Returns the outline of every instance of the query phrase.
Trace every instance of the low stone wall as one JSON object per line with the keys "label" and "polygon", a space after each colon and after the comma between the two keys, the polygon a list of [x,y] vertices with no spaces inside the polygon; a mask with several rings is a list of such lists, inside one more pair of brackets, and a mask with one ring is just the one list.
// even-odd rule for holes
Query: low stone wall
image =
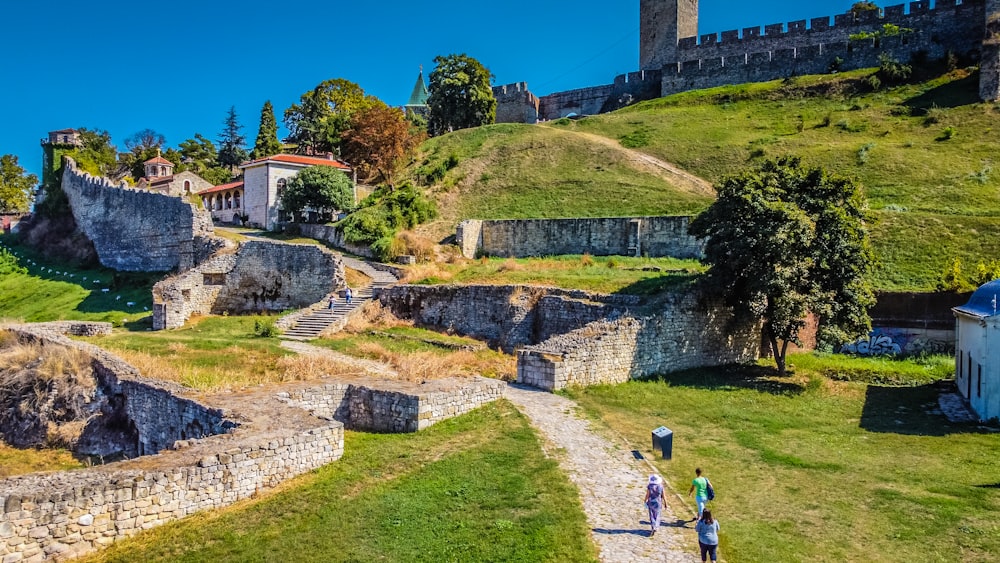
{"label": "low stone wall", "polygon": [[730,311],[719,304],[702,305],[694,293],[663,296],[653,305],[643,306],[639,297],[610,295],[528,286],[424,286],[402,285],[386,289],[380,297],[382,305],[401,318],[479,338],[518,354],[518,381],[547,389],[558,389],[565,386],[615,382],[688,368],[755,361],[760,351],[760,331],[758,326],[736,326]]}
{"label": "low stone wall", "polygon": [[91,176],[78,170],[74,161],[66,156],[63,168],[62,187],[67,196],[77,226],[93,244],[102,265],[121,271],[156,271],[185,270],[201,262],[226,245],[226,240],[214,236],[210,213],[181,198],[132,189],[123,183],[117,185],[104,178]]}
{"label": "low stone wall", "polygon": [[317,415],[342,422],[347,429],[380,432],[416,432],[436,423],[465,413],[504,397],[506,384],[502,381],[480,377],[466,379],[452,378],[416,384],[394,381],[332,382],[317,386],[311,385],[298,389],[284,391],[277,396],[291,405],[308,410]]}
{"label": "low stone wall", "polygon": [[267,241],[244,242],[234,254],[219,254],[195,268],[157,283],[153,289],[153,327],[157,330],[182,327],[192,314],[227,313],[240,314],[301,308],[316,303],[345,283],[343,264],[334,253],[314,245],[298,245]]}
{"label": "low stone wall", "polygon": [[465,220],[457,227],[456,240],[464,256],[471,259],[479,255],[510,257],[521,257],[578,254],[693,258],[701,258],[704,247],[703,242],[687,233],[691,217],[684,216],[664,216],[659,217],[559,219],[489,220]]}
{"label": "low stone wall", "polygon": [[[267,391],[191,398],[183,388],[142,378],[134,368],[95,346],[67,339],[59,334],[66,326],[18,325],[7,327],[24,339],[50,346],[76,347],[92,355],[96,374],[111,394],[118,396],[145,453],[159,452],[155,458],[146,457],[77,471],[29,475],[0,480],[0,561],[10,562],[61,559],[86,553],[138,532],[203,510],[219,508],[252,496],[283,481],[340,458],[343,453],[343,424],[316,418],[302,410],[288,407]],[[220,433],[196,440],[202,434]],[[192,430],[192,422],[197,422],[198,431]]]}
{"label": "low stone wall", "polygon": [[300,230],[301,234],[306,237],[325,242],[336,248],[341,249],[355,255],[371,259],[378,259],[368,246],[349,243],[344,238],[343,233],[333,226],[320,224],[299,223],[301,224],[296,224]]}

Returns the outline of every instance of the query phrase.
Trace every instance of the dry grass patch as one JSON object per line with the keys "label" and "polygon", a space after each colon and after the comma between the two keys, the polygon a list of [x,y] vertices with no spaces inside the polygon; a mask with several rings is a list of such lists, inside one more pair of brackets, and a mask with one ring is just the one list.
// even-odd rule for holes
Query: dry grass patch
{"label": "dry grass patch", "polygon": [[287,356],[278,360],[277,367],[281,375],[281,382],[308,381],[328,376],[362,376],[366,373],[364,369],[350,363],[318,355],[309,354],[307,355]]}
{"label": "dry grass patch", "polygon": [[400,281],[402,283],[413,283],[422,280],[432,279],[440,283],[445,283],[451,280],[454,276],[453,271],[446,265],[434,262],[428,262],[407,267]]}
{"label": "dry grass patch", "polygon": [[363,306],[360,314],[355,315],[350,318],[345,328],[346,332],[359,333],[375,328],[388,328],[404,326],[413,326],[413,321],[399,319],[387,309],[383,307],[379,301],[370,301]]}
{"label": "dry grass patch", "polygon": [[345,268],[345,274],[346,282],[349,287],[356,288],[368,286],[372,283],[372,278],[365,274],[357,270],[349,268]]}

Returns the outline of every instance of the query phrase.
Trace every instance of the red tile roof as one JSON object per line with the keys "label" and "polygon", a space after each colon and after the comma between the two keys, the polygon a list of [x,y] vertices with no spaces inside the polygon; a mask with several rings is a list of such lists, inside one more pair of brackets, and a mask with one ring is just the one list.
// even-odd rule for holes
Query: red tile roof
{"label": "red tile roof", "polygon": [[242,164],[240,168],[244,168],[270,161],[293,164],[299,164],[307,166],[328,166],[337,168],[346,171],[350,171],[351,167],[340,161],[324,158],[303,156],[297,155],[279,154],[264,158],[255,160]]}
{"label": "red tile roof", "polygon": [[244,182],[240,181],[212,187],[201,191],[196,193],[199,195],[206,195],[208,194],[226,191],[237,188],[241,188],[244,186]]}
{"label": "red tile roof", "polygon": [[152,163],[159,164],[167,164],[173,166],[175,165],[172,162],[166,159],[161,156],[157,156],[144,162],[144,164],[148,164]]}

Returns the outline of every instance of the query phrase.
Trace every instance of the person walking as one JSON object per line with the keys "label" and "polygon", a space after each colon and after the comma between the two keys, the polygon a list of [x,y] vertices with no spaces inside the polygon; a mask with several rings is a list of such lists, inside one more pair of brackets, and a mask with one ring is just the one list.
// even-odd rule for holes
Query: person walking
{"label": "person walking", "polygon": [[717,561],[718,534],[720,527],[718,521],[714,519],[710,509],[705,509],[701,517],[695,526],[698,537],[699,545],[701,553],[701,561],[706,562],[708,556],[713,562]]}
{"label": "person walking", "polygon": [[334,309],[335,305],[335,299],[334,295],[331,294],[328,299],[328,309]]}
{"label": "person walking", "polygon": [[665,503],[663,480],[659,475],[654,474],[649,477],[644,500],[648,510],[651,529],[650,538],[658,531],[660,523],[660,516]]}
{"label": "person walking", "polygon": [[707,478],[703,476],[701,468],[695,468],[696,477],[692,482],[689,492],[689,498],[693,492],[697,506],[697,516],[696,520],[701,520],[705,505],[708,500],[708,491],[709,482]]}
{"label": "person walking", "polygon": [[353,293],[351,288],[347,287],[345,291],[345,299],[347,304],[349,305],[352,303]]}

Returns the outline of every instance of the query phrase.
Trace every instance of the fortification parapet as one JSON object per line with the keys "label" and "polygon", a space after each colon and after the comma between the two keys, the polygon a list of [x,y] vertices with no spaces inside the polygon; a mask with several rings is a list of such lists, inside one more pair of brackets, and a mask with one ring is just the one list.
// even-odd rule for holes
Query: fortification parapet
{"label": "fortification parapet", "polygon": [[496,123],[534,123],[538,121],[540,99],[529,91],[526,82],[518,82],[510,84],[492,87],[493,93],[497,101],[496,116]]}
{"label": "fortification parapet", "polygon": [[126,183],[114,183],[104,177],[95,177],[79,170],[72,158],[64,157],[62,188],[68,198],[73,216],[80,231],[92,241],[102,265],[121,271],[146,271],[155,272],[189,268],[227,244],[223,239],[215,237],[210,215],[200,207],[177,197],[132,189]]}

